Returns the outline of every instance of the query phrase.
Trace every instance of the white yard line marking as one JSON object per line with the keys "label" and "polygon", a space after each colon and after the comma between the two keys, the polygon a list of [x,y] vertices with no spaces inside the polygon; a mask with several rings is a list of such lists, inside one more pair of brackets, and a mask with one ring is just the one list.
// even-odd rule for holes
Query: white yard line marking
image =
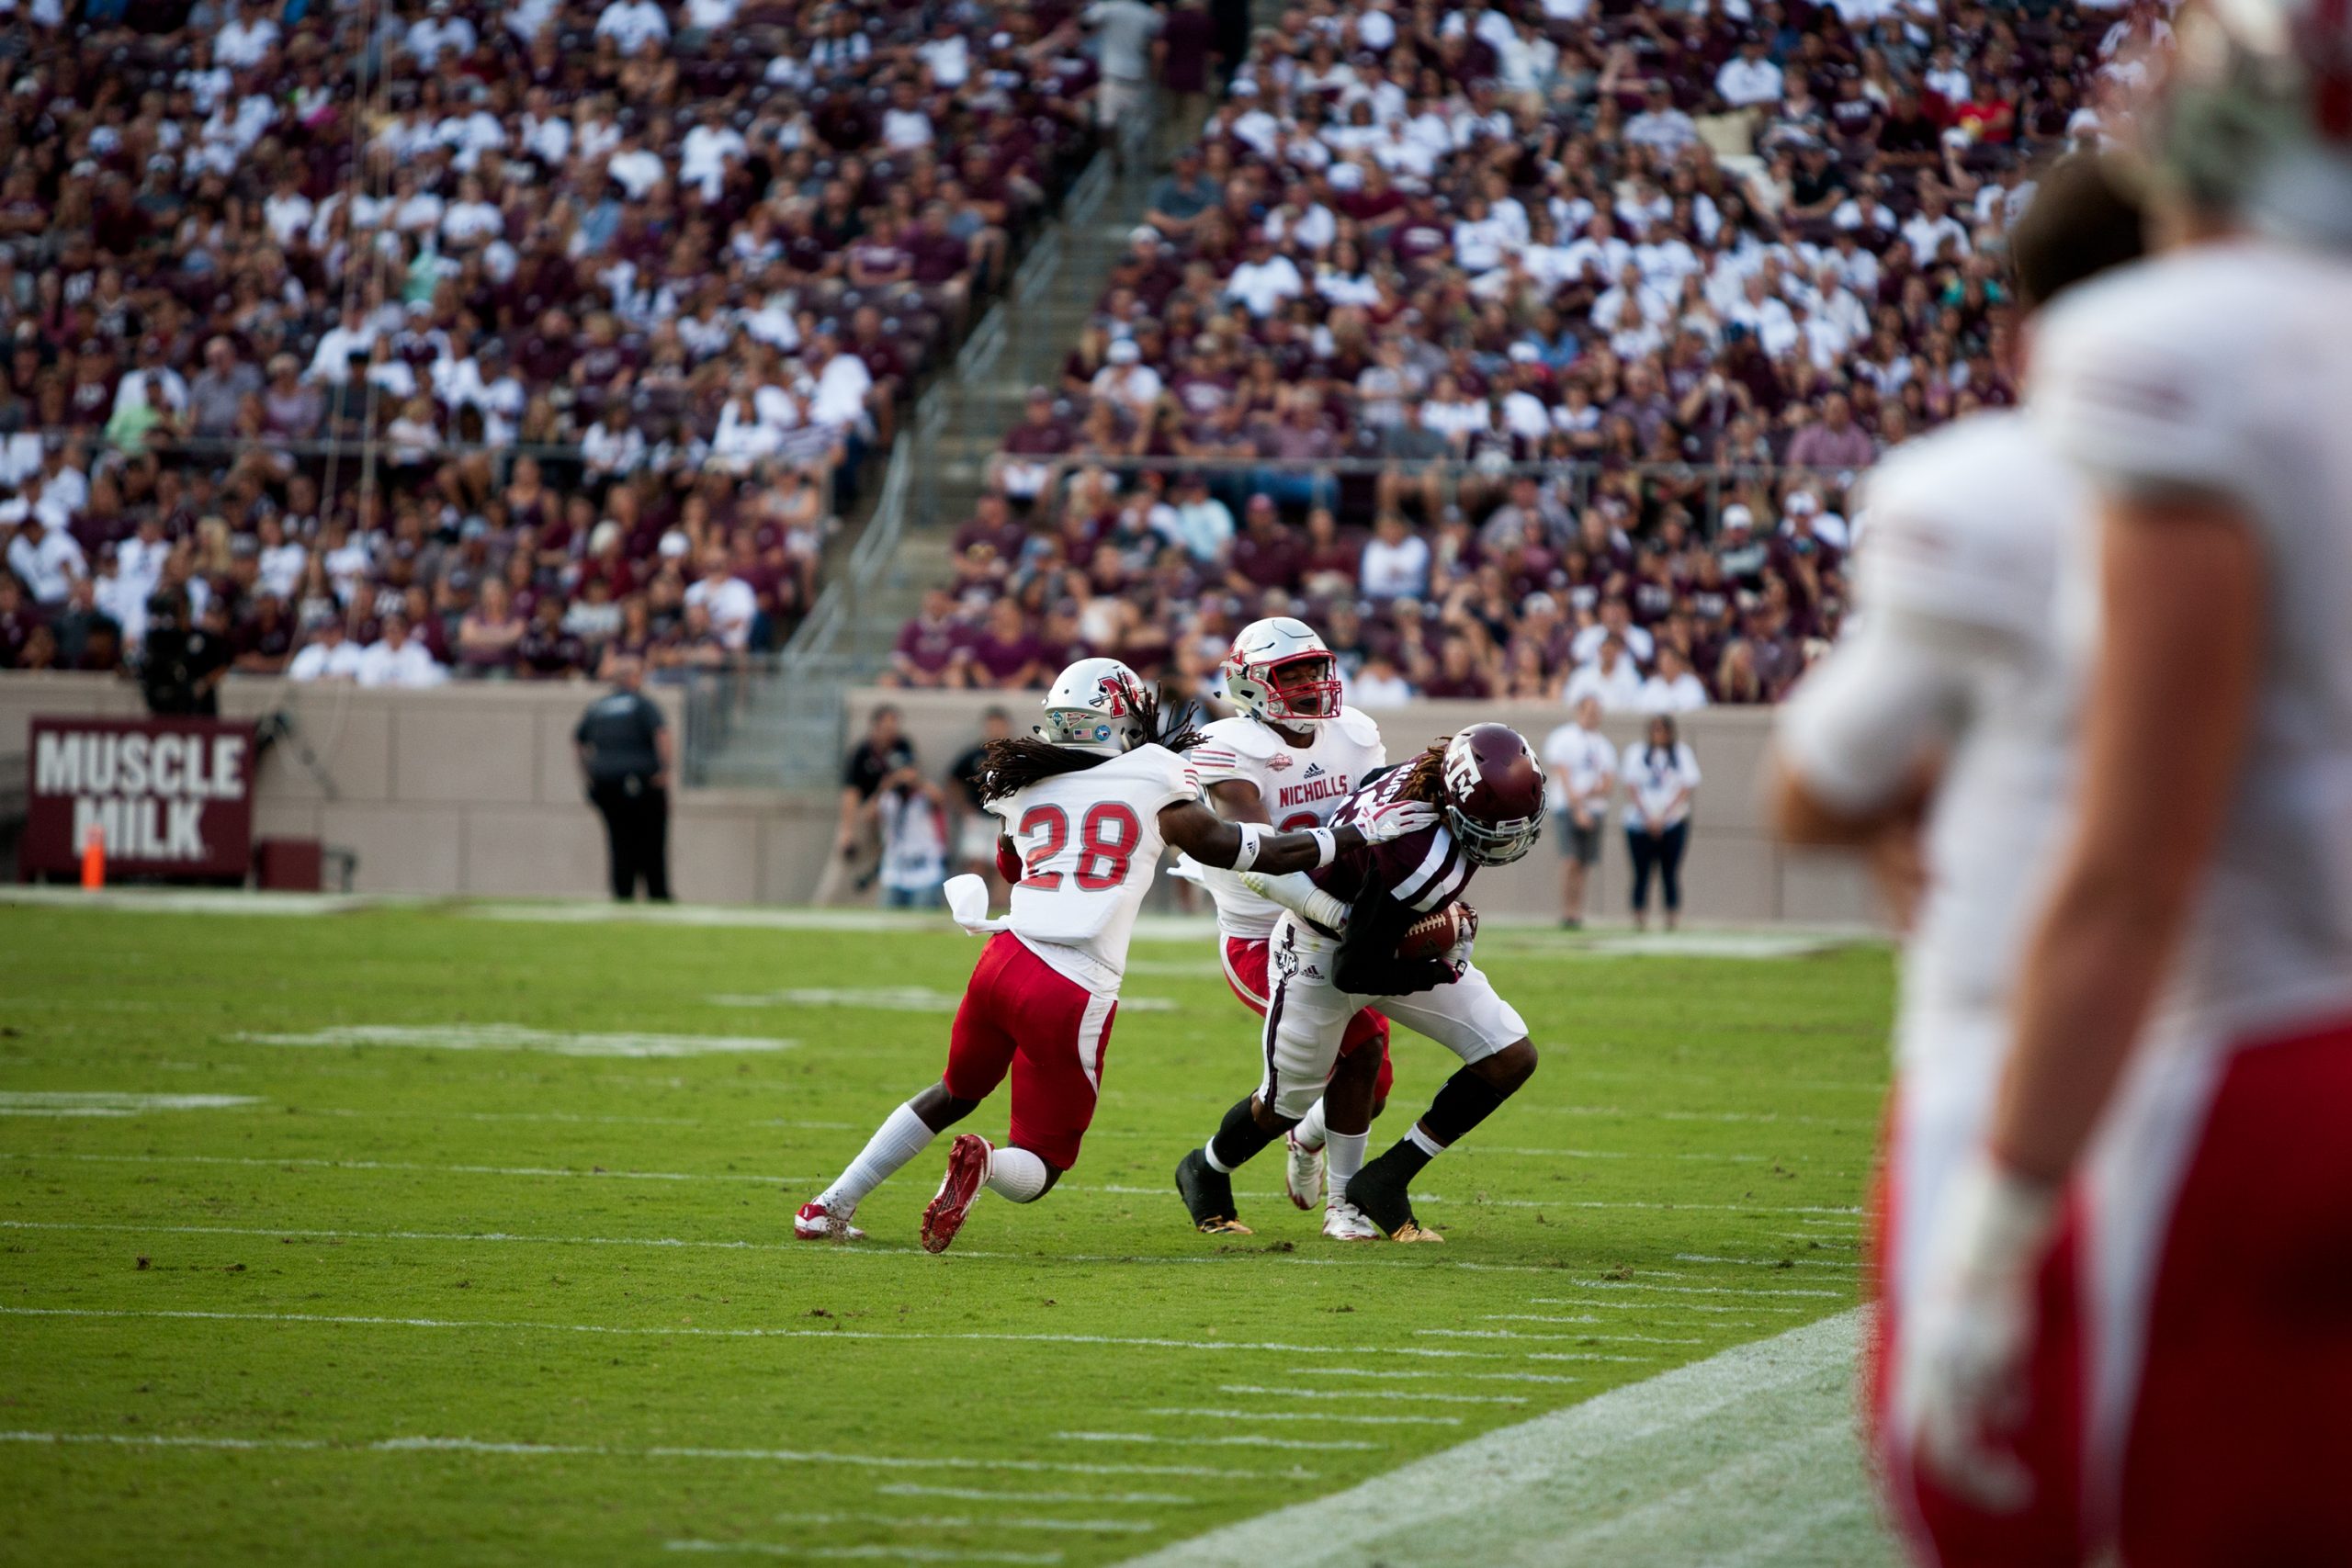
{"label": "white yard line marking", "polygon": [[[962,1003],[962,994],[917,986],[871,987],[800,987],[752,994],[712,994],[703,998],[711,1005],[742,1009],[833,1007],[873,1010],[953,1014]],[[1174,1011],[1178,1004],[1170,998],[1121,996],[1122,1010],[1147,1012]]]}
{"label": "white yard line marking", "polygon": [[1554,1157],[1585,1159],[1665,1159],[1693,1162],[1758,1164],[1767,1162],[1771,1156],[1758,1155],[1690,1153],[1657,1151],[1609,1151],[1577,1148],[1549,1148],[1480,1145],[1465,1142],[1449,1152],[1463,1155],[1500,1155],[1536,1157]]}
{"label": "white yard line marking", "polygon": [[454,1051],[531,1051],[582,1057],[673,1058],[724,1053],[770,1053],[792,1049],[800,1043],[792,1039],[643,1032],[560,1032],[504,1023],[457,1023],[427,1026],[351,1025],[286,1033],[238,1032],[228,1037],[242,1043],[280,1046],[381,1046]]}
{"label": "white yard line marking", "polygon": [[569,1178],[653,1180],[749,1182],[777,1186],[808,1185],[826,1179],[741,1173],[697,1173],[538,1167],[513,1168],[300,1156],[271,1157],[195,1155],[146,1155],[84,1153],[41,1154],[0,1151],[0,1157],[21,1161],[60,1160],[79,1163],[126,1164],[184,1164],[256,1168],[299,1168],[494,1176],[522,1178]]}
{"label": "white yard line marking", "polygon": [[869,1545],[841,1547],[812,1547],[803,1543],[680,1539],[664,1541],[666,1551],[698,1553],[738,1553],[831,1561],[893,1561],[921,1563],[982,1563],[1035,1565],[1040,1568],[1064,1561],[1062,1552],[1028,1553],[1007,1551],[947,1550],[917,1546]]}
{"label": "white yard line marking", "polygon": [[1849,1292],[1800,1288],[1775,1288],[1736,1286],[1681,1286],[1647,1284],[1638,1281],[1577,1280],[1565,1282],[1575,1288],[1676,1294],[1730,1295],[1747,1297],[1808,1297],[1833,1300],[1849,1300]]}
{"label": "white yard line marking", "polygon": [[[1461,1200],[1425,1191],[1414,1191],[1409,1195],[1414,1203],[1430,1202],[1466,1201],[1476,1206],[1561,1210],[1566,1209],[1718,1212],[1749,1214],[1779,1213],[1838,1215],[1860,1213],[1860,1209],[1839,1206],[1790,1205],[1769,1203],[1687,1203],[1664,1201],[1528,1200],[1483,1199]],[[1079,1190],[1120,1194],[1161,1196],[1167,1190],[1157,1187],[1106,1185]],[[1235,1192],[1238,1197],[1270,1200],[1285,1197],[1283,1193],[1268,1190]]]}
{"label": "white yard line marking", "polygon": [[1566,1385],[1587,1381],[1574,1376],[1517,1372],[1472,1372],[1450,1369],[1441,1371],[1312,1366],[1297,1366],[1282,1369],[1284,1376],[1300,1377],[1359,1378],[1383,1380],[1419,1380],[1442,1378],[1450,1382],[1473,1381],[1523,1382]]}
{"label": "white yard line marking", "polygon": [[1111,1476],[1159,1476],[1240,1480],[1313,1480],[1317,1472],[1295,1467],[1274,1472],[1187,1465],[1146,1465],[955,1456],[876,1456],[811,1450],[660,1446],[643,1449],[498,1441],[457,1438],[406,1438],[344,1443],[317,1439],[104,1433],[0,1431],[0,1444],[98,1444],[131,1447],[395,1453],[448,1451],[514,1457],[595,1457],[636,1461],[648,1460],[718,1461],[837,1465],[877,1469],[947,1469]]}
{"label": "white yard line marking", "polygon": [[897,1515],[885,1512],[786,1512],[773,1516],[772,1523],[818,1527],[842,1524],[887,1526],[899,1529],[995,1529],[1056,1531],[1153,1533],[1161,1528],[1156,1521],[1119,1519],[1063,1519],[1047,1517]]}
{"label": "white yard line marking", "polygon": [[[1501,1340],[1552,1341],[1582,1342],[1609,1337],[1577,1335],[1529,1335],[1504,1330],[1438,1329],[1418,1329],[1416,1334],[1447,1337]],[[1630,1356],[1599,1353],[1567,1356],[1555,1355],[1547,1359],[1638,1364],[1657,1359],[1651,1355]]]}
{"label": "white yard line marking", "polygon": [[[1582,1562],[1616,1560],[1712,1564],[1795,1525],[1791,1545],[1774,1562],[1871,1562],[1870,1538],[1802,1540],[1820,1529],[1867,1529],[1847,1508],[1865,1484],[1845,1433],[1859,1314],[1850,1311],[1487,1434],[1351,1488],[1225,1528],[1140,1558],[1130,1568],[1226,1568],[1278,1562],[1287,1568],[1340,1568],[1375,1561],[1398,1564]],[[1586,1533],[1624,1536],[1607,1551],[1581,1551]]]}
{"label": "white yard line marking", "polygon": [[[1528,1334],[1513,1330],[1483,1330],[1425,1328],[1415,1330],[1417,1334],[1451,1337],[1567,1341],[1580,1343],[1642,1343],[1673,1345],[1693,1345],[1704,1343],[1701,1337],[1664,1337],[1636,1334],[1585,1333],[1564,1335]],[[1481,1314],[1487,1319],[1510,1319],[1510,1314]],[[1625,1359],[1645,1359],[1649,1358],[1619,1358]]]}
{"label": "white yard line marking", "polygon": [[[1751,1258],[1728,1257],[1686,1253],[1673,1255],[1676,1261],[1707,1264],[1749,1266],[1773,1269],[1791,1268],[1819,1268],[1848,1269],[1852,1265],[1836,1261],[1795,1258]],[[1638,1270],[1641,1274],[1675,1278],[1704,1278],[1708,1276],[1678,1270]]]}
{"label": "white yard line marking", "polygon": [[148,1093],[108,1091],[0,1091],[0,1115],[102,1118],[129,1117],[151,1111],[175,1111],[238,1109],[265,1103],[260,1097],[206,1093]]}
{"label": "white yard line marking", "polygon": [[875,1487],[876,1495],[939,1498],[962,1501],[1023,1503],[1080,1503],[1093,1505],[1190,1506],[1197,1502],[1193,1496],[1158,1492],[1005,1491],[983,1488],[933,1485],[910,1483],[894,1483]]}
{"label": "white yard line marking", "polygon": [[1055,1439],[1095,1443],[1137,1443],[1158,1445],[1243,1447],[1314,1450],[1370,1450],[1379,1446],[1371,1442],[1343,1439],[1316,1440],[1289,1439],[1256,1435],[1233,1435],[1211,1437],[1190,1437],[1162,1433],[1132,1433],[1092,1431],[1058,1431],[1048,1435]]}
{"label": "white yard line marking", "polygon": [[[1748,1313],[1788,1315],[1804,1315],[1809,1309],[1764,1305],[1720,1306],[1693,1303],[1676,1303],[1675,1311],[1724,1314]],[[1566,1298],[1530,1298],[1531,1304],[1607,1308],[1620,1310],[1648,1310],[1654,1303],[1620,1299]]]}
{"label": "white yard line marking", "polygon": [[812,1329],[748,1326],[639,1325],[287,1313],[238,1313],[199,1310],[66,1308],[0,1305],[0,1316],[241,1322],[438,1329],[734,1338],[809,1338],[914,1342],[944,1341],[1023,1342],[1097,1345],[1214,1351],[1282,1352],[1290,1354],[1498,1359],[1479,1352],[1393,1346],[1373,1347],[1304,1346],[1285,1343],[1200,1341],[1149,1337],[1057,1334],[880,1332],[834,1328]]}
{"label": "white yard line marking", "polygon": [[1218,1392],[1260,1396],[1315,1400],[1345,1399],[1382,1399],[1425,1403],[1522,1405],[1530,1402],[1525,1395],[1486,1395],[1432,1393],[1416,1390],[1363,1389],[1321,1389],[1240,1384],[1221,1384]]}
{"label": "white yard line marking", "polygon": [[1200,1418],[1225,1421],[1311,1421],[1361,1425],[1431,1425],[1462,1426],[1463,1417],[1442,1416],[1378,1416],[1337,1414],[1319,1411],[1303,1412],[1257,1411],[1227,1408],[1159,1407],[1145,1410],[1141,1414],[1159,1417]]}

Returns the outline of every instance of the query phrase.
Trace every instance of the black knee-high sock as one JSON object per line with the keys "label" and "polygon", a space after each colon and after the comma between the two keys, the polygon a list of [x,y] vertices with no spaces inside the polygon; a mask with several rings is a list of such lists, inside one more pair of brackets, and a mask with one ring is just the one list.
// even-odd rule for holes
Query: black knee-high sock
{"label": "black knee-high sock", "polygon": [[1449,1147],[1484,1121],[1510,1097],[1465,1066],[1447,1080],[1434,1099],[1429,1111],[1382,1158],[1394,1163],[1408,1179],[1419,1173],[1442,1149]]}
{"label": "black knee-high sock", "polygon": [[1262,1150],[1277,1135],[1260,1127],[1252,1112],[1253,1097],[1245,1097],[1227,1111],[1217,1134],[1210,1140],[1207,1152],[1213,1167],[1226,1173],[1237,1169]]}

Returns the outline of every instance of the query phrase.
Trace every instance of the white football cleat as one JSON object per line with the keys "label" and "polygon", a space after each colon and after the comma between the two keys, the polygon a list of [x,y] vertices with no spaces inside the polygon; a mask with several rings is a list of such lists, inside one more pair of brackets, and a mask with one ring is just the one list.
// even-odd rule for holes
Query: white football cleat
{"label": "white football cleat", "polygon": [[1309,1147],[1300,1144],[1293,1133],[1286,1133],[1285,1188],[1291,1201],[1300,1210],[1311,1212],[1323,1198],[1325,1188],[1325,1159],[1323,1147]]}
{"label": "white football cleat", "polygon": [[797,1212],[794,1222],[794,1234],[797,1239],[822,1240],[830,1239],[863,1240],[866,1233],[849,1223],[854,1211],[847,1211],[836,1215],[820,1203],[813,1201],[803,1205]]}
{"label": "white football cleat", "polygon": [[1382,1239],[1382,1232],[1363,1213],[1341,1199],[1333,1199],[1327,1207],[1321,1232],[1327,1238],[1349,1242],[1369,1242]]}

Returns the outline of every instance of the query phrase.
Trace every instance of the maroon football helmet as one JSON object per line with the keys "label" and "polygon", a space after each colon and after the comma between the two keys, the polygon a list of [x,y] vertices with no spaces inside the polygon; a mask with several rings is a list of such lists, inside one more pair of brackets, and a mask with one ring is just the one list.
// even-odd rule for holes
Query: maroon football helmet
{"label": "maroon football helmet", "polygon": [[1529,743],[1509,726],[1483,722],[1453,735],[1443,756],[1442,812],[1450,829],[1472,863],[1482,865],[1508,863],[1524,856],[1540,838],[1544,808],[1545,783],[1543,768]]}

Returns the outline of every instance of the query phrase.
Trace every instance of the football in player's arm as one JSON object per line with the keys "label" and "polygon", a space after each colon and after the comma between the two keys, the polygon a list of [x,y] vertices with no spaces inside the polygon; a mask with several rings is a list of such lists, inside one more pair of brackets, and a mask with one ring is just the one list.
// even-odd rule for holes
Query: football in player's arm
{"label": "football in player's arm", "polygon": [[1069,667],[1048,694],[1036,736],[990,742],[980,786],[986,807],[1007,823],[997,853],[1013,889],[1010,917],[979,927],[993,931],[958,1010],[943,1078],[896,1109],[841,1177],[796,1215],[795,1234],[805,1238],[856,1236],[850,1218],[865,1194],[918,1154],[934,1134],[967,1116],[1022,1058],[1027,1069],[1014,1079],[1010,1134],[1001,1148],[974,1134],[956,1138],[941,1189],[923,1217],[922,1246],[944,1251],[983,1188],[1016,1202],[1035,1201],[1073,1164],[1092,1113],[1134,919],[1164,847],[1173,844],[1210,866],[1277,874],[1330,864],[1338,855],[1429,828],[1437,815],[1430,806],[1401,800],[1343,827],[1278,835],[1257,824],[1223,821],[1200,800],[1197,782],[1181,756],[1198,738],[1189,728],[1163,734],[1158,703],[1118,660],[1093,658]]}
{"label": "football in player's arm", "polygon": [[1259,1088],[1229,1109],[1214,1136],[1179,1163],[1175,1182],[1196,1227],[1210,1235],[1240,1232],[1229,1174],[1291,1127],[1332,1081],[1344,1028],[1366,997],[1385,997],[1389,1017],[1455,1052],[1464,1062],[1407,1135],[1379,1157],[1363,1163],[1369,1124],[1345,1125],[1335,1084],[1327,1100],[1331,1210],[1357,1222],[1351,1239],[1440,1240],[1415,1221],[1407,1185],[1431,1159],[1483,1122],[1532,1075],[1537,1059],[1523,1021],[1470,959],[1475,920],[1462,919],[1452,949],[1437,956],[1400,957],[1399,945],[1415,923],[1459,903],[1476,867],[1521,859],[1540,835],[1544,797],[1542,767],[1523,739],[1505,726],[1485,723],[1452,737],[1352,795],[1334,823],[1376,822],[1405,804],[1435,807],[1438,819],[1419,829],[1338,857],[1307,879],[1257,875],[1270,896],[1295,906],[1272,939],[1279,980],[1263,1034],[1265,1066]]}

